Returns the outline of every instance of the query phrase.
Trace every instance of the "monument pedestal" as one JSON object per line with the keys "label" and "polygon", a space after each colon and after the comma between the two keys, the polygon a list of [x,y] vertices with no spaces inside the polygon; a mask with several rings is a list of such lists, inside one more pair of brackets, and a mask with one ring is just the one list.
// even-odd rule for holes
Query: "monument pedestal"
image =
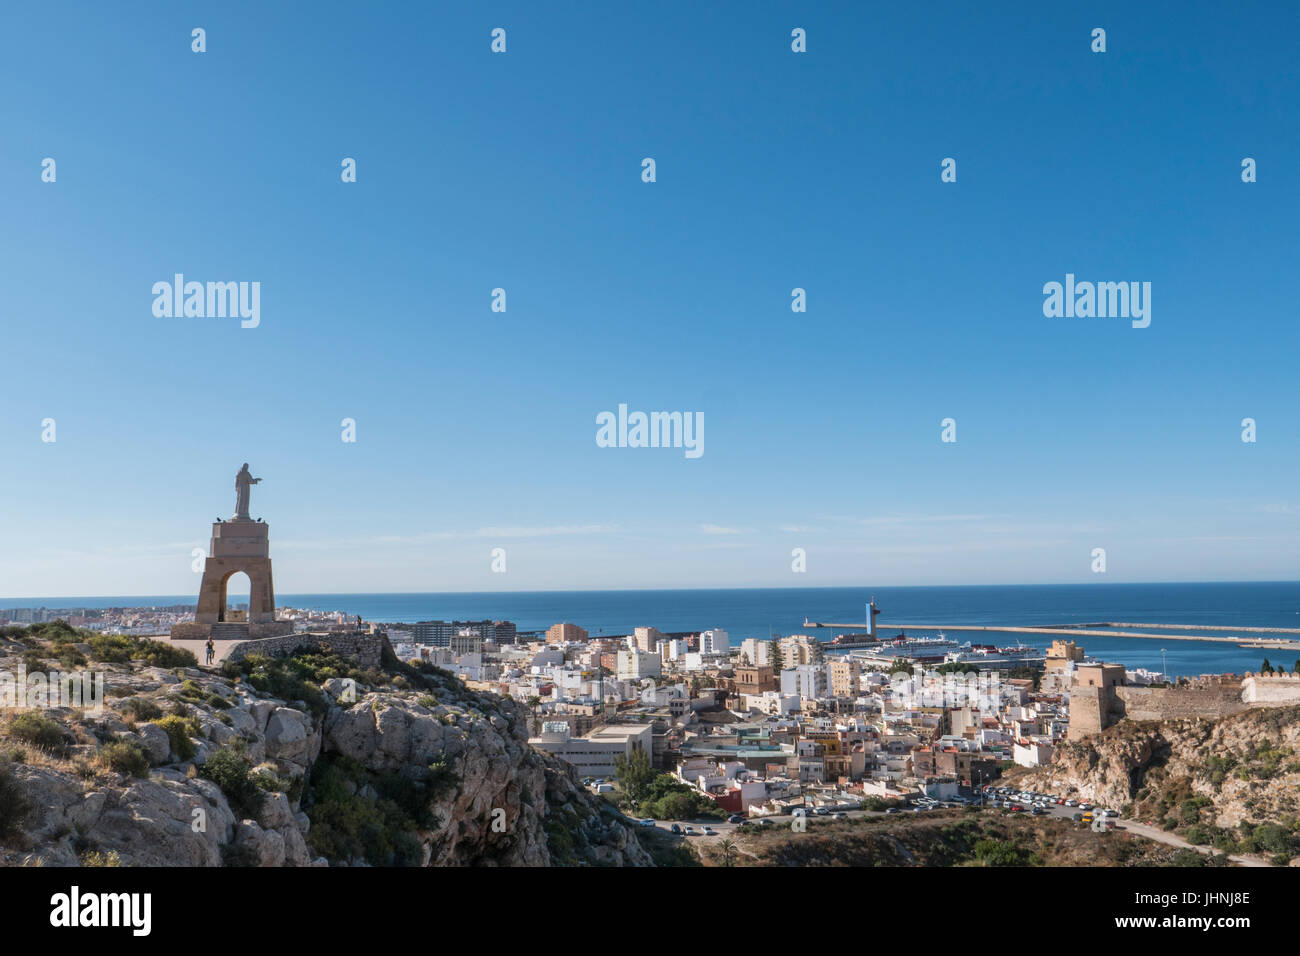
{"label": "monument pedestal", "polygon": [[213,523],[209,554],[206,559],[195,618],[196,623],[212,624],[225,622],[226,594],[228,581],[235,573],[244,572],[250,580],[250,598],[246,624],[270,623],[275,621],[275,610],[271,560],[269,556],[269,526],[265,523],[242,518]]}
{"label": "monument pedestal", "polygon": [[[209,553],[204,566],[194,624],[173,627],[172,636],[177,639],[213,638],[232,639],[273,636],[292,632],[292,623],[276,622],[271,560],[269,556],[269,525],[243,517],[213,523]],[[249,607],[246,618],[238,621],[227,615],[227,587],[230,577],[239,572],[247,573],[250,583]]]}

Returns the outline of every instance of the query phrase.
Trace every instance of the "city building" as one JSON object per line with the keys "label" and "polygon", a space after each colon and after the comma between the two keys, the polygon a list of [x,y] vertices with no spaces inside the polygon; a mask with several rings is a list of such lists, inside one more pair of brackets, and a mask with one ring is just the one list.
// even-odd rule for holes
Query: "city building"
{"label": "city building", "polygon": [[552,625],[547,631],[545,639],[547,643],[553,644],[558,643],[584,643],[588,641],[589,635],[587,630],[572,623],[565,622]]}

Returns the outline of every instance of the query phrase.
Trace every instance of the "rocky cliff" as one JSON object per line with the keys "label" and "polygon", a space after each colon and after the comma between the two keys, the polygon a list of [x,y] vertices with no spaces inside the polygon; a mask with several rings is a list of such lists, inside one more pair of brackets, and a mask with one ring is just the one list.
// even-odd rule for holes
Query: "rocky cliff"
{"label": "rocky cliff", "polygon": [[1266,854],[1279,863],[1300,856],[1300,707],[1277,707],[1251,710],[1218,719],[1199,718],[1157,721],[1125,721],[1100,733],[1058,746],[1049,765],[1025,776],[1029,786],[1062,796],[1073,796],[1104,806],[1120,809],[1125,815],[1175,831],[1195,843],[1210,844],[1222,850]]}
{"label": "rocky cliff", "polygon": [[104,673],[106,696],[98,716],[70,707],[3,711],[0,734],[0,862],[12,865],[109,864],[179,866],[254,865],[651,865],[650,858],[619,814],[579,786],[572,768],[527,746],[527,713],[511,700],[470,692],[448,674],[387,662],[384,668],[364,672],[332,652],[305,653],[282,661],[253,657],[218,674],[193,667],[192,658],[162,643],[88,635],[50,626],[0,635],[0,671]]}

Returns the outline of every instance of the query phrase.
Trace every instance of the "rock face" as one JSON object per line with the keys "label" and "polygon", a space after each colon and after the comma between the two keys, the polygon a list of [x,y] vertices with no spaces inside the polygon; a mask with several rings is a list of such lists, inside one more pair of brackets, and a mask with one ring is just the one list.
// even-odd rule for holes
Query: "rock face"
{"label": "rock face", "polygon": [[[40,711],[64,731],[65,747],[47,751],[14,734],[11,720],[0,720],[0,756],[22,751],[7,769],[33,806],[20,837],[0,846],[0,864],[78,865],[91,853],[114,855],[125,865],[196,866],[371,865],[398,862],[442,866],[485,865],[654,865],[635,834],[609,806],[580,787],[574,769],[527,745],[527,712],[511,700],[471,692],[449,675],[376,675],[347,694],[340,678],[311,681],[298,702],[263,693],[242,677],[222,677],[193,668],[160,668],[135,664],[88,664],[104,673],[109,695],[96,718],[72,709]],[[227,768],[234,753],[245,774],[260,783],[260,807],[252,813],[217,768]],[[105,761],[106,745],[138,749],[145,778],[114,771]],[[358,816],[384,830],[379,845],[354,838]],[[176,719],[156,716],[165,710],[184,720],[190,747],[176,739]],[[16,668],[17,652],[0,644],[0,670]],[[563,847],[552,853],[551,835],[560,833]]]}
{"label": "rock face", "polygon": [[332,708],[324,720],[325,752],[350,759],[379,775],[400,775],[413,768],[442,764],[454,775],[458,784],[432,801],[432,815],[437,825],[418,831],[422,855],[429,866],[480,865],[539,866],[561,862],[549,851],[547,830],[554,808],[565,807],[566,817],[575,815],[588,851],[583,859],[567,861],[604,865],[654,865],[632,831],[606,805],[581,787],[573,768],[527,745],[527,714],[514,701],[466,692],[453,678],[441,681],[436,704],[405,701],[386,693],[370,693],[348,708]]}
{"label": "rock face", "polygon": [[1126,721],[1091,737],[1058,745],[1051,764],[1028,775],[1034,787],[1062,796],[1074,796],[1104,806],[1128,810],[1132,815],[1157,821],[1182,812],[1183,806],[1193,805],[1181,822],[1229,828],[1246,823],[1274,822],[1293,818],[1300,809],[1300,706],[1247,711],[1219,719],[1189,719],[1146,722]]}

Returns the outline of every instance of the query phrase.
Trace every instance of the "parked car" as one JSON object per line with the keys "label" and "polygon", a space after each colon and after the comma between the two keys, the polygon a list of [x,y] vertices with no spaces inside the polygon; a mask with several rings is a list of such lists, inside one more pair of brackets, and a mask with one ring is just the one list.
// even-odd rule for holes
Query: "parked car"
{"label": "parked car", "polygon": [[843,812],[836,812],[832,814],[832,819],[842,820],[847,818],[847,814]]}
{"label": "parked car", "polygon": [[679,835],[683,833],[682,827],[677,823],[673,823],[670,828],[670,831],[674,834]]}
{"label": "parked car", "polygon": [[711,826],[705,825],[703,828],[703,835],[715,835],[715,832]]}
{"label": "parked car", "polygon": [[644,818],[637,821],[637,824],[642,827],[646,827],[650,828],[655,827],[656,821],[652,818]]}
{"label": "parked car", "polygon": [[807,812],[806,808],[800,807],[792,810],[791,812],[791,816],[798,817],[807,817]]}
{"label": "parked car", "polygon": [[747,817],[742,814],[733,814],[728,817],[728,822],[732,824],[740,824],[747,821]]}
{"label": "parked car", "polygon": [[820,816],[824,816],[829,815],[832,811],[825,807],[819,807],[814,809],[814,814]]}
{"label": "parked car", "polygon": [[1119,814],[1117,810],[1113,809],[1106,809],[1103,814],[1107,817],[1118,817]]}
{"label": "parked car", "polygon": [[1080,813],[1074,813],[1071,819],[1075,822],[1081,822],[1084,816]]}
{"label": "parked car", "polygon": [[773,825],[771,820],[766,819],[759,819],[756,824],[761,827],[769,827]]}
{"label": "parked car", "polygon": [[1078,801],[1071,799],[1065,801],[1066,806],[1071,808],[1079,806]]}
{"label": "parked car", "polygon": [[684,835],[698,835],[696,830],[694,826],[690,825],[686,825],[684,828]]}
{"label": "parked car", "polygon": [[888,814],[895,814],[899,812],[899,808],[891,806],[886,808],[885,813]]}

